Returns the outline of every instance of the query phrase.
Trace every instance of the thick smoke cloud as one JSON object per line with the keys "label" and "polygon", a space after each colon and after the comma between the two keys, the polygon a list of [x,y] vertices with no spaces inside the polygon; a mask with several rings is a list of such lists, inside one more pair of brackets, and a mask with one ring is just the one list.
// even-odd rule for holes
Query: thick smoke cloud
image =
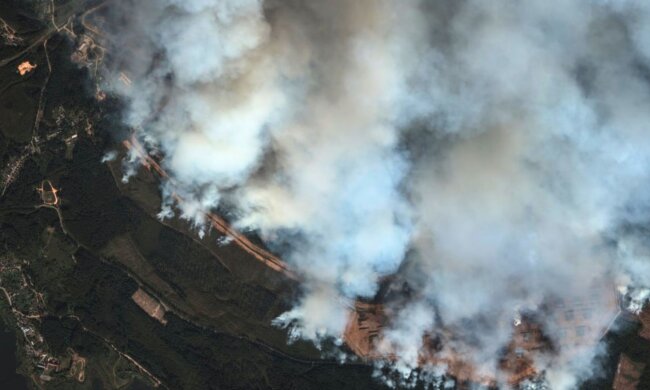
{"label": "thick smoke cloud", "polygon": [[[294,336],[315,339],[341,336],[352,299],[375,296],[380,278],[397,272],[416,291],[415,298],[395,312],[383,346],[398,353],[403,372],[416,366],[422,335],[439,324],[471,331],[468,323],[481,323],[476,364],[490,365],[509,338],[516,311],[537,310],[547,298],[585,294],[594,283],[650,286],[650,248],[644,232],[650,216],[650,139],[647,128],[650,119],[650,6],[640,1],[559,0],[507,1],[436,1],[147,0],[122,3],[122,22],[115,32],[117,70],[127,72],[134,84],[128,88],[116,82],[107,86],[130,102],[124,119],[144,142],[165,154],[164,164],[185,202],[180,205],[182,216],[202,225],[202,211],[226,204],[235,211],[238,228],[255,231],[305,278],[304,297],[277,322],[293,325]],[[576,377],[555,370],[557,388],[571,388]],[[169,216],[174,199],[168,198],[160,216]],[[593,326],[604,326],[605,316],[594,316]],[[462,336],[454,347],[462,350]]]}

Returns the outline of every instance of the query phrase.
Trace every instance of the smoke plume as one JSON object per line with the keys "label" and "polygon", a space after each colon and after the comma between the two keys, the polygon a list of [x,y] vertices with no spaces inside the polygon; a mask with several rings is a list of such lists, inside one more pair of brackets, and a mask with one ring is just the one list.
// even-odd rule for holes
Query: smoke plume
{"label": "smoke plume", "polygon": [[[513,318],[520,312],[540,310],[546,300],[585,295],[596,285],[650,286],[650,246],[645,233],[650,217],[650,136],[650,5],[634,0],[429,1],[348,0],[140,0],[119,2],[120,23],[113,33],[115,70],[127,72],[133,84],[127,88],[109,72],[106,86],[129,102],[125,120],[149,148],[161,150],[164,164],[185,202],[179,205],[181,216],[202,225],[203,211],[225,205],[232,210],[237,228],[255,231],[303,277],[304,296],[277,322],[293,326],[293,336],[316,340],[341,336],[352,300],[376,296],[381,279],[395,273],[412,291],[405,303],[395,309],[385,336],[386,348],[398,354],[397,368],[406,375],[416,366],[423,335],[437,326],[460,329],[451,346],[463,350],[471,333],[475,364],[491,366],[511,334]],[[555,369],[548,363],[552,388],[572,388],[586,366]],[[606,327],[606,313],[595,313],[593,327]],[[167,197],[160,216],[170,215],[174,201]]]}

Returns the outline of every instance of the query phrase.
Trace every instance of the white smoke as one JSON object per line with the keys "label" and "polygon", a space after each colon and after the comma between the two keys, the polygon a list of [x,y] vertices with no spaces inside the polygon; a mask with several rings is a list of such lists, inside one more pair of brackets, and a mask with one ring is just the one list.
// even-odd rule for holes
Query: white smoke
{"label": "white smoke", "polygon": [[[647,128],[650,120],[650,6],[641,1],[555,0],[443,1],[335,0],[329,1],[195,0],[123,1],[127,14],[113,35],[122,52],[115,53],[119,71],[129,72],[131,87],[115,82],[109,87],[129,101],[126,119],[146,144],[166,155],[163,163],[186,202],[179,205],[183,217],[202,223],[202,212],[225,202],[236,210],[238,228],[257,231],[270,246],[287,248],[281,254],[305,279],[304,297],[277,322],[294,325],[294,336],[315,339],[342,336],[349,304],[354,298],[375,296],[380,278],[394,273],[407,261],[400,273],[418,296],[396,313],[385,336],[399,356],[402,371],[415,367],[422,336],[436,326],[435,312],[446,327],[464,328],[480,319],[476,363],[490,365],[508,340],[515,307],[535,311],[547,298],[585,294],[594,283],[623,281],[633,286],[650,285],[649,246],[642,229],[649,220],[650,139]],[[559,374],[554,388],[570,388],[575,380]],[[596,315],[593,326],[605,326]],[[162,213],[170,211],[168,198]]]}

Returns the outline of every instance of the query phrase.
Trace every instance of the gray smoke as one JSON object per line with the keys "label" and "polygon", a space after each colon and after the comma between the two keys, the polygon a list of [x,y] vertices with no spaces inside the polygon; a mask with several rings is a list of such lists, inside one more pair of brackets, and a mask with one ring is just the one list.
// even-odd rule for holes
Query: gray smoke
{"label": "gray smoke", "polygon": [[[342,336],[349,304],[356,298],[374,296],[381,278],[396,272],[418,293],[392,317],[383,348],[398,352],[397,368],[406,375],[416,366],[423,334],[439,325],[460,329],[481,322],[475,364],[489,367],[509,338],[517,310],[535,311],[550,297],[585,295],[593,285],[650,286],[650,247],[643,231],[650,218],[650,136],[650,5],[640,1],[572,0],[426,1],[144,0],[122,3],[123,22],[113,34],[119,71],[126,72],[134,84],[128,88],[117,81],[117,74],[108,74],[109,87],[129,102],[126,121],[149,147],[161,150],[177,191],[187,200],[180,206],[182,216],[202,225],[202,211],[226,203],[236,210],[238,228],[257,231],[269,245],[287,247],[281,255],[305,278],[304,297],[277,322],[293,325],[293,336],[314,339]],[[571,388],[585,366],[560,369],[547,362],[554,388]],[[593,327],[605,326],[606,313],[595,314]],[[169,215],[173,199],[166,199],[161,215]],[[464,349],[462,337],[449,348]]]}

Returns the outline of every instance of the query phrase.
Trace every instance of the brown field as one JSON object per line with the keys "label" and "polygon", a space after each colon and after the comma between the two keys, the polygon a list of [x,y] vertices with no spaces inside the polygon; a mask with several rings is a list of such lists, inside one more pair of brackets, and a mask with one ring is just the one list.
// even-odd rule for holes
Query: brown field
{"label": "brown field", "polygon": [[166,325],[167,321],[164,317],[165,315],[165,310],[160,302],[159,302],[144,291],[140,288],[131,297],[136,304],[145,311],[148,315],[162,323]]}

